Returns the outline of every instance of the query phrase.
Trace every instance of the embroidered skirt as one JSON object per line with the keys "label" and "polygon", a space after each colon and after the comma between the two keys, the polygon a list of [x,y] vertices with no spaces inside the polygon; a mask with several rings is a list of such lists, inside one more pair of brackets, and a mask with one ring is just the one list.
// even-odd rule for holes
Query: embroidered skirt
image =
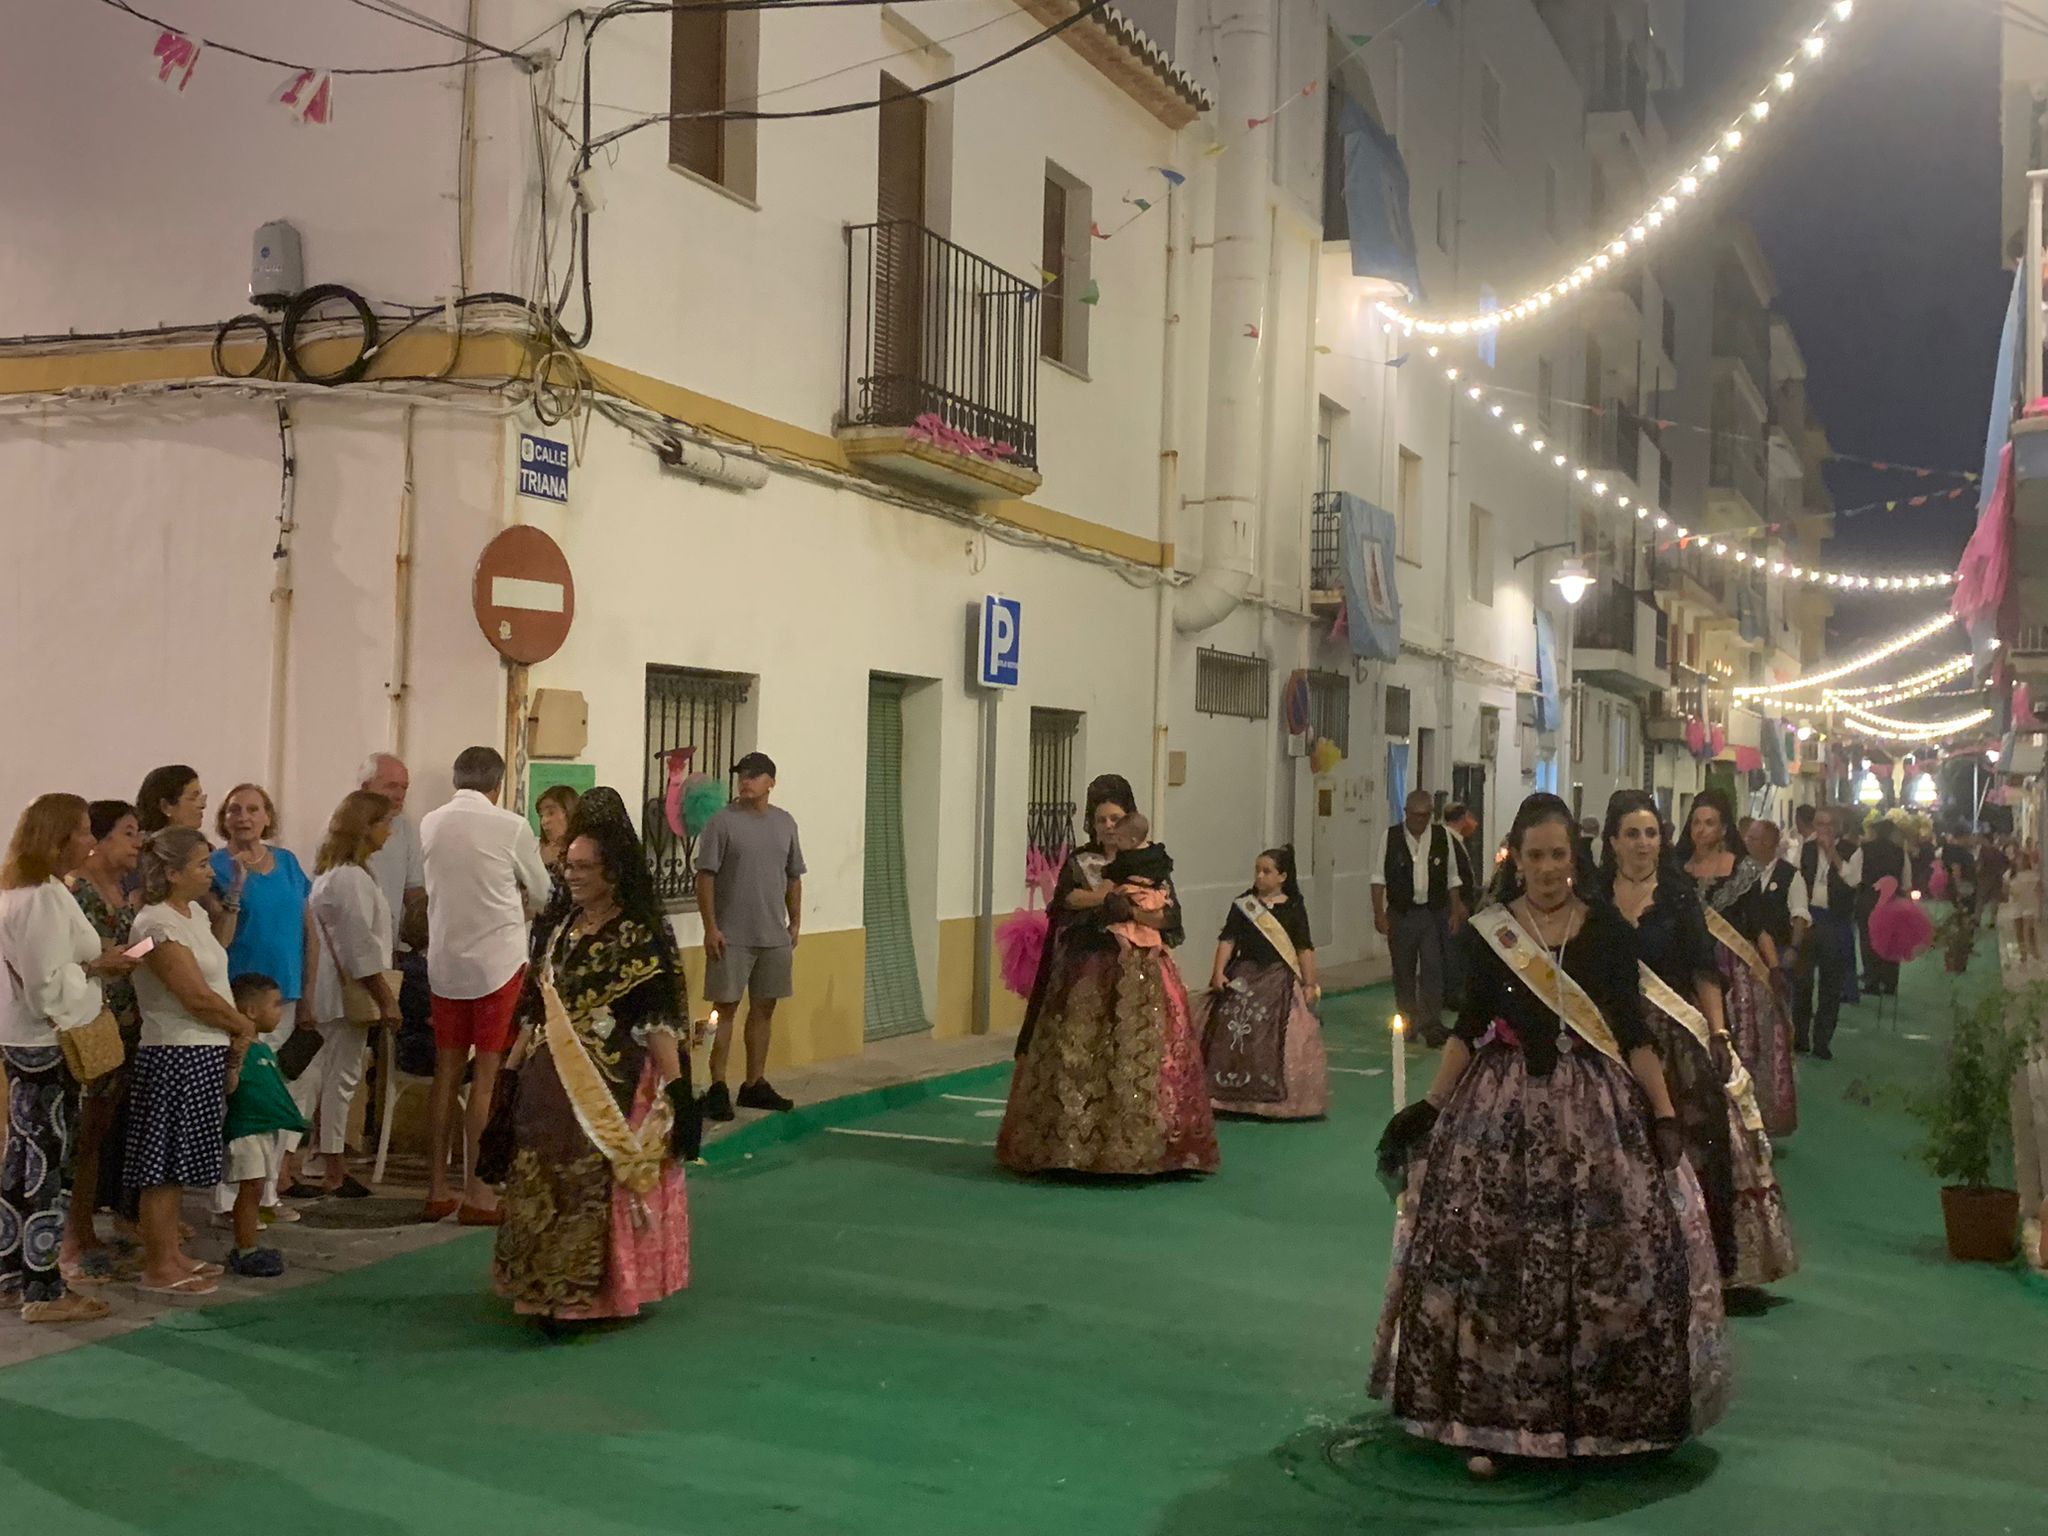
{"label": "embroidered skirt", "polygon": [[1156,1175],[1180,1171],[1214,1172],[1221,1163],[1200,1046],[1184,988],[1168,950],[1101,949],[1070,946],[1052,958],[1054,968],[1034,1032],[1015,1069],[997,1148],[998,1162],[1017,1173],[1060,1171],[1107,1175]]}
{"label": "embroidered skirt", "polygon": [[1735,1048],[1753,1081],[1766,1132],[1775,1140],[1791,1135],[1799,1124],[1793,1031],[1788,1008],[1777,986],[1765,984],[1725,947],[1717,946],[1717,957],[1724,981],[1724,1005]]}
{"label": "embroidered skirt", "polygon": [[1205,995],[1195,1006],[1195,1026],[1202,1041],[1210,1100],[1216,1111],[1280,1120],[1314,1119],[1326,1115],[1328,1104],[1327,1058],[1319,1025],[1294,974],[1284,963],[1242,964],[1235,968],[1232,988]]}
{"label": "embroidered skirt", "polygon": [[1481,1051],[1442,1114],[1403,1201],[1369,1386],[1416,1436],[1463,1448],[1541,1458],[1621,1455],[1667,1449],[1718,1421],[1729,1394],[1730,1378],[1717,1267],[1696,1180],[1685,1166],[1667,1175],[1656,1163],[1640,1093],[1625,1068],[1585,1047],[1564,1050],[1549,1077],[1531,1077],[1518,1048],[1497,1044]]}

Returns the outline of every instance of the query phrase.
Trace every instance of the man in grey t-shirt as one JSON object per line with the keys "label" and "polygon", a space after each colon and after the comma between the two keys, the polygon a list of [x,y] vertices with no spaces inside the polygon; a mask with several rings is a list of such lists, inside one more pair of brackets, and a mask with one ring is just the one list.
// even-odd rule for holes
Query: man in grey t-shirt
{"label": "man in grey t-shirt", "polygon": [[745,1025],[745,1072],[736,1102],[743,1107],[788,1112],[794,1102],[776,1092],[764,1077],[776,1004],[793,994],[793,956],[800,936],[801,880],[805,870],[795,818],[768,803],[776,781],[776,765],[763,753],[750,753],[736,765],[736,799],[708,822],[696,845],[696,896],[703,923],[707,965],[705,989],[718,1014],[704,1113],[713,1120],[732,1120],[735,1102],[725,1086],[730,1049],[741,997],[749,1002]]}

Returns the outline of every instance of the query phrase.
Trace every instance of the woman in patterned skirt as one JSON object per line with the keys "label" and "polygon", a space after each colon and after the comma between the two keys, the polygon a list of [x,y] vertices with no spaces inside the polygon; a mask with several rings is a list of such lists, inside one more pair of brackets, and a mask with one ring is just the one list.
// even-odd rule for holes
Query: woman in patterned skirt
{"label": "woman in patterned skirt", "polygon": [[510,1058],[511,1145],[495,1251],[494,1285],[520,1311],[554,1324],[634,1316],[643,1306],[688,1287],[689,1219],[682,1161],[696,1155],[700,1120],[690,1089],[688,1056],[678,1043],[689,1027],[681,966],[637,837],[621,820],[578,818],[561,865],[570,908],[539,947],[542,963],[530,972],[521,1005],[525,1026]]}
{"label": "woman in patterned skirt", "polygon": [[[1620,912],[1638,929],[1646,1020],[1655,1038],[1684,1134],[1687,1154],[1703,1187],[1724,1282],[1733,1289],[1767,1285],[1793,1272],[1797,1265],[1753,1087],[1731,1039],[1724,1008],[1723,977],[1707,917],[1692,878],[1667,853],[1668,833],[1655,800],[1641,791],[1623,791],[1610,802],[1602,865]],[[1696,828],[1723,814],[1712,791],[1699,797],[1691,824]],[[1681,850],[1711,861],[1712,850],[1697,852],[1681,843]]]}
{"label": "woman in patterned skirt", "polygon": [[1209,992],[1195,1008],[1214,1110],[1274,1120],[1316,1119],[1328,1112],[1327,1058],[1313,1006],[1321,999],[1313,942],[1291,847],[1262,852],[1255,865],[1253,887],[1232,904],[1218,944]]}
{"label": "woman in patterned skirt", "polygon": [[[1137,807],[1127,780],[1108,774],[1090,784],[1084,809],[1092,840],[1067,859],[1049,906],[1051,928],[1017,1048],[1017,1063],[997,1145],[997,1161],[1014,1172],[1149,1176],[1188,1171],[1213,1172],[1221,1163],[1199,1043],[1185,990],[1170,951],[1183,940],[1179,903],[1170,886],[1163,911],[1136,911],[1103,881],[1105,836]],[[1121,943],[1108,929],[1129,920],[1159,929],[1166,943],[1152,948]]]}
{"label": "woman in patterned skirt", "polygon": [[1429,1094],[1394,1117],[1381,1144],[1381,1174],[1405,1189],[1370,1385],[1413,1434],[1465,1450],[1474,1476],[1494,1475],[1494,1453],[1537,1458],[1602,1457],[1665,1450],[1714,1423],[1725,1405],[1729,1384],[1718,1276],[1697,1183],[1682,1161],[1681,1137],[1661,1066],[1644,1025],[1633,931],[1598,893],[1598,878],[1579,855],[1571,808],[1554,795],[1535,794],[1519,810],[1491,902],[1469,921],[1467,998]]}

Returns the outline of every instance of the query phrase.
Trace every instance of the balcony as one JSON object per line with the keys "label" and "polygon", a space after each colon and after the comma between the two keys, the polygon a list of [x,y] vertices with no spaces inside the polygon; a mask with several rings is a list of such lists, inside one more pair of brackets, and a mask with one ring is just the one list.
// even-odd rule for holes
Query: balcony
{"label": "balcony", "polygon": [[1643,277],[1639,270],[1600,283],[1584,300],[1589,328],[1603,350],[1613,357],[1633,359],[1644,334]]}
{"label": "balcony", "polygon": [[1769,516],[1770,503],[1763,456],[1759,444],[1717,420],[1710,458],[1709,477],[1710,500],[1734,498],[1739,504],[1730,508],[1732,515],[1745,527],[1766,521]]}
{"label": "balcony", "polygon": [[893,221],[848,228],[848,366],[837,436],[850,460],[863,471],[961,502],[1024,497],[1037,489],[1036,393],[1040,335],[1038,288],[913,222]]}
{"label": "balcony", "polygon": [[2048,416],[2021,416],[2012,423],[2013,518],[2011,583],[2021,626],[2034,629],[2048,626]]}
{"label": "balcony", "polygon": [[1713,349],[1715,358],[1730,360],[1746,372],[1759,407],[1770,399],[1771,379],[1768,331],[1753,323],[1756,310],[1746,317],[1736,309],[1741,300],[1728,301],[1722,296],[1728,291],[1724,285],[1717,284],[1717,305],[1713,328]]}
{"label": "balcony", "polygon": [[1592,424],[1591,439],[1587,446],[1587,457],[1592,468],[1628,479],[1631,492],[1640,484],[1642,442],[1645,428],[1643,418],[1618,399],[1610,399],[1605,402],[1601,413]]}
{"label": "balcony", "polygon": [[1609,114],[1623,115],[1632,120],[1638,137],[1646,133],[1649,107],[1648,75],[1644,66],[1633,52],[1623,55],[1610,54],[1587,103],[1588,112],[1597,116]]}
{"label": "balcony", "polygon": [[1573,614],[1573,672],[1594,686],[1635,699],[1648,699],[1666,688],[1668,682],[1660,652],[1661,614],[1625,582],[1610,576],[1589,590]]}

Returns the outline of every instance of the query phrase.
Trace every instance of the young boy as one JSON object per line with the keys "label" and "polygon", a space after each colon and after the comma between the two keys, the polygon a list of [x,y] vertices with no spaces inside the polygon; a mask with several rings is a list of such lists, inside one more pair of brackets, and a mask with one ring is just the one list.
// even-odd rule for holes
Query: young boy
{"label": "young boy", "polygon": [[[1139,911],[1162,912],[1168,904],[1167,884],[1175,866],[1165,847],[1151,842],[1149,821],[1139,812],[1124,817],[1105,837],[1104,846],[1113,855],[1101,875]],[[1131,948],[1157,948],[1165,944],[1161,931],[1133,920],[1109,925],[1109,931]]]}
{"label": "young boy", "polygon": [[[237,1187],[233,1207],[234,1245],[225,1265],[230,1273],[255,1279],[281,1276],[285,1266],[280,1251],[259,1246],[262,1198],[267,1183],[274,1185],[282,1159],[282,1132],[304,1132],[311,1128],[295,1106],[273,1050],[259,1038],[230,1060],[225,1181]],[[231,979],[231,990],[236,1007],[266,1035],[281,1023],[283,1002],[279,984],[267,975],[246,972]]]}

